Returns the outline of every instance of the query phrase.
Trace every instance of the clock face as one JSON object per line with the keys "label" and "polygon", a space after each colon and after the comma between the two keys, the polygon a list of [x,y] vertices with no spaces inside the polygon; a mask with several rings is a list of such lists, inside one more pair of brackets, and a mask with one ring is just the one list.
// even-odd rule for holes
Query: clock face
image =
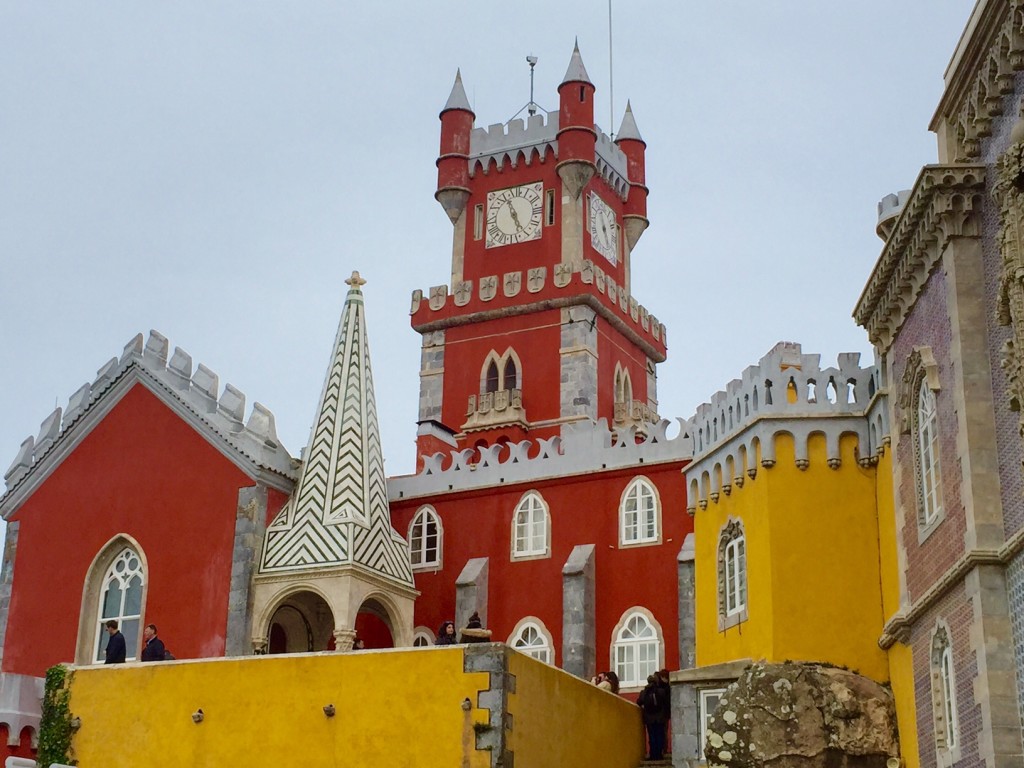
{"label": "clock face", "polygon": [[591,191],[589,210],[590,210],[589,223],[592,246],[612,264],[617,264],[618,246],[618,234],[616,216],[614,211],[595,193]]}
{"label": "clock face", "polygon": [[486,248],[490,248],[539,239],[542,232],[543,182],[533,183],[491,192],[487,194]]}

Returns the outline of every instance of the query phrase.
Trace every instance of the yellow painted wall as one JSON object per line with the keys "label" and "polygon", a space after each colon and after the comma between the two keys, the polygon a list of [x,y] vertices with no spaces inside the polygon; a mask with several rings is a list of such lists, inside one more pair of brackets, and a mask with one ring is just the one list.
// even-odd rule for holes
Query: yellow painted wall
{"label": "yellow painted wall", "polygon": [[795,466],[793,440],[788,434],[776,438],[776,465],[767,472],[772,475],[771,518],[774,623],[775,633],[774,662],[789,659],[820,661],[844,666],[883,683],[889,679],[886,655],[876,644],[883,626],[879,567],[877,514],[875,502],[875,469],[859,467],[856,458],[857,437],[847,434],[840,441],[841,466],[836,470],[828,467],[824,434],[811,435],[808,446],[809,467],[803,471]]}
{"label": "yellow painted wall", "polygon": [[[69,707],[83,722],[73,741],[74,755],[82,766],[186,766],[193,768],[236,766],[388,766],[445,766],[479,768],[490,765],[489,752],[476,752],[473,723],[487,721],[487,712],[474,708],[465,712],[460,705],[468,697],[475,706],[477,692],[488,687],[487,673],[463,673],[463,647],[352,654],[309,654],[83,668],[74,670]],[[331,702],[337,707],[337,715],[328,719],[321,708]],[[190,715],[202,707],[205,721],[194,725]]]}
{"label": "yellow painted wall", "polygon": [[[746,658],[774,661],[795,660],[822,661],[849,667],[880,681],[888,680],[887,658],[877,645],[882,623],[874,469],[859,468],[854,454],[855,438],[844,438],[841,444],[842,465],[836,470],[827,467],[824,438],[812,437],[809,449],[810,467],[802,471],[795,466],[792,438],[784,434],[776,439],[776,465],[769,469],[758,466],[757,477],[695,513],[696,557],[697,665],[704,666]],[[748,577],[748,621],[724,631],[718,630],[718,597],[717,550],[719,531],[730,517],[742,519],[745,528]]]}
{"label": "yellow painted wall", "polygon": [[[881,455],[876,470],[876,500],[878,511],[881,575],[884,619],[888,620],[900,607],[900,573],[891,450],[887,449]],[[900,738],[901,753],[906,768],[918,768],[919,764],[913,660],[911,647],[896,642],[888,651],[888,659],[892,689],[895,701]]]}
{"label": "yellow painted wall", "polygon": [[[755,480],[746,479],[743,488],[733,487],[730,496],[722,494],[717,503],[709,502],[705,510],[697,509],[694,522],[695,545],[696,665],[705,666],[746,658],[759,659],[771,656],[773,640],[773,594],[771,588],[771,519],[764,511],[768,508],[773,486],[771,473],[760,469]],[[718,591],[717,550],[720,531],[732,517],[742,519],[745,528],[748,577],[748,621],[720,632],[718,626]],[[755,466],[759,465],[759,455],[754,461]]]}
{"label": "yellow painted wall", "polygon": [[514,753],[515,764],[535,768],[562,768],[600,766],[635,768],[644,757],[644,734],[639,708],[631,702],[600,689],[567,673],[516,652],[510,652],[509,670],[515,677],[515,692],[508,696],[508,706],[514,724],[508,735],[507,747]]}

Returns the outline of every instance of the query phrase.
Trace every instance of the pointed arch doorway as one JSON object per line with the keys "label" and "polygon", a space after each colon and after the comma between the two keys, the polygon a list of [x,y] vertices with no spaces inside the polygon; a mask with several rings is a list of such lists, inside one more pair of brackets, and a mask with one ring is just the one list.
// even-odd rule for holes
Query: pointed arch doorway
{"label": "pointed arch doorway", "polygon": [[267,653],[273,654],[310,652],[334,649],[333,634],[335,625],[333,612],[324,598],[313,591],[297,591],[282,599],[272,613],[267,630]]}

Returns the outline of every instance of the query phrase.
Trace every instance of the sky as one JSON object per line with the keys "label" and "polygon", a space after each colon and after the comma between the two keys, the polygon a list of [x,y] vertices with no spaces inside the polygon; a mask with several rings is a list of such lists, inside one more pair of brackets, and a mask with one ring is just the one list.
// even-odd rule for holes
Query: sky
{"label": "sky", "polygon": [[831,365],[840,351],[859,351],[869,363],[871,346],[850,315],[883,245],[875,233],[877,200],[913,184],[922,165],[936,161],[935,139],[927,127],[942,92],[942,78],[974,0],[779,0],[775,2],[614,0],[610,68],[607,0],[521,0],[515,3],[391,2],[195,2],[0,0],[0,471],[6,471],[26,437],[135,335],[155,329],[232,384],[274,412],[279,436],[293,456],[307,443],[351,271],[361,272],[386,470],[390,476],[414,471],[420,337],[409,326],[410,294],[449,280],[452,225],[434,198],[441,111],[459,67],[480,127],[509,120],[530,100],[528,55],[537,56],[535,101],[553,111],[575,39],[597,90],[596,121],[605,132],[617,129],[628,97],[647,147],[650,226],[632,254],[633,295],[666,325],[670,356],[659,368],[659,413],[684,418],[781,340],[796,341]]}

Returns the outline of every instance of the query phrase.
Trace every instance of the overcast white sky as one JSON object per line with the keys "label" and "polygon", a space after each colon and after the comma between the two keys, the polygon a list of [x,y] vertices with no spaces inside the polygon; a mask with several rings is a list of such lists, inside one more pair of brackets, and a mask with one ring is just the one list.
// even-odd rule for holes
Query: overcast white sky
{"label": "overcast white sky", "polygon": [[606,0],[523,0],[511,3],[393,2],[65,2],[0,0],[0,473],[9,466],[24,439],[137,332],[156,330],[276,414],[279,435],[294,456],[308,436],[351,270],[363,273],[377,398],[389,475],[413,470],[420,338],[409,326],[409,293],[448,281],[452,226],[434,198],[440,112],[459,66],[480,127],[507,120],[529,100],[527,54],[537,55],[536,101],[557,111],[557,89],[576,38],[598,94],[598,124],[616,129],[628,97],[647,145],[650,226],[633,255],[633,294],[668,327],[669,360],[659,368],[660,413],[685,417],[781,339],[799,342],[831,364],[839,351],[871,351],[849,315],[882,246],[874,233],[875,204],[884,194],[911,186],[922,164],[935,161],[935,141],[926,128],[941,93],[943,72],[973,4],[972,0],[617,2],[614,11],[614,124],[609,126],[608,6]]}

